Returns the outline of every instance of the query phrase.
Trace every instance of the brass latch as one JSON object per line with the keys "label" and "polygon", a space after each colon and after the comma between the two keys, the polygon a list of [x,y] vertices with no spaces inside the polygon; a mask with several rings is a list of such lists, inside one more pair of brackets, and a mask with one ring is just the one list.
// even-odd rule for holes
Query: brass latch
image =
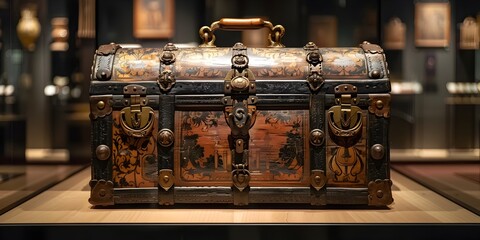
{"label": "brass latch", "polygon": [[257,110],[256,105],[258,100],[256,96],[256,87],[255,78],[252,71],[248,69],[249,60],[246,47],[240,43],[236,43],[232,50],[232,69],[227,73],[224,83],[224,89],[225,97],[223,98],[225,119],[231,131],[228,137],[231,152],[232,164],[232,186],[234,201],[235,205],[248,205],[248,195],[250,178],[250,173],[248,169],[249,143],[250,138],[249,133],[249,129],[255,124]]}
{"label": "brass latch", "polygon": [[146,88],[140,85],[129,85],[124,88],[124,93],[125,97],[124,104],[127,106],[121,110],[121,114],[120,121],[123,131],[129,136],[138,137],[146,137],[150,135],[152,131],[154,123],[155,114],[152,108],[147,106],[148,102],[146,95]]}
{"label": "brass latch", "polygon": [[342,84],[335,87],[336,105],[332,107],[328,110],[327,119],[329,129],[328,130],[330,138],[338,145],[347,148],[356,144],[361,137],[363,124],[362,117],[362,110],[356,105],[358,101],[357,96],[357,89],[355,86],[348,84]]}

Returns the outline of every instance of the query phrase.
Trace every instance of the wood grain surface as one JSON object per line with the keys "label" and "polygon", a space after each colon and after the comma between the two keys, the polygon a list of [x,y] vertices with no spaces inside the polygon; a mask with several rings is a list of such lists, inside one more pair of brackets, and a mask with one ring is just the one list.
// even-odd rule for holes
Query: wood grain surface
{"label": "wood grain surface", "polygon": [[50,224],[63,223],[181,223],[480,223],[480,217],[441,196],[410,180],[393,170],[391,174],[394,183],[393,192],[395,203],[386,209],[363,209],[347,207],[341,208],[305,209],[254,208],[244,209],[203,207],[201,208],[179,208],[161,209],[155,205],[131,206],[127,205],[106,209],[95,209],[87,201],[89,194],[88,182],[90,178],[90,169],[86,169],[81,172],[6,213],[0,216],[0,224],[27,224],[46,223]]}

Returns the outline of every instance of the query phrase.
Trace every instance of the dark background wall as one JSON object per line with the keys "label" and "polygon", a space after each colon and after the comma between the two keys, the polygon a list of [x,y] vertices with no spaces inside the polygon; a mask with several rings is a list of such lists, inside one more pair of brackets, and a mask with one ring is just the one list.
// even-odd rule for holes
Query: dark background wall
{"label": "dark background wall", "polygon": [[[137,39],[133,37],[133,0],[97,1],[97,34],[95,40],[75,39],[76,20],[78,13],[78,0],[8,0],[8,8],[0,8],[3,47],[0,52],[3,56],[10,56],[0,67],[9,81],[18,87],[18,99],[13,112],[24,115],[27,120],[27,148],[63,148],[77,136],[68,132],[66,121],[69,109],[73,109],[72,104],[85,103],[87,97],[89,68],[95,47],[101,44],[113,42],[122,43],[137,43],[145,47],[162,47],[168,42],[180,43],[201,42],[197,32],[199,28],[223,17],[266,17],[274,24],[281,24],[287,29],[283,42],[287,47],[303,47],[308,41],[308,23],[311,15],[335,15],[338,22],[338,46],[356,46],[364,40],[382,44],[383,25],[393,16],[400,17],[407,27],[406,46],[404,50],[386,51],[393,81],[417,81],[426,87],[428,82],[433,88],[423,94],[398,97],[398,112],[406,112],[408,121],[400,123],[402,127],[392,128],[391,139],[401,139],[392,141],[392,147],[409,148],[467,148],[478,147],[478,108],[459,108],[446,105],[445,100],[448,96],[445,85],[449,81],[479,81],[480,69],[479,50],[458,50],[458,24],[467,16],[476,16],[480,11],[480,0],[451,1],[451,33],[449,46],[445,48],[422,48],[414,46],[414,21],[415,3],[422,1],[388,0],[327,0],[323,1],[305,0],[292,1],[288,0],[269,1],[249,0],[175,0],[175,35],[170,39]],[[30,54],[21,48],[16,35],[16,25],[20,16],[20,7],[29,2],[35,2],[38,7],[38,17],[42,26],[42,32],[37,44],[37,50]],[[82,73],[84,78],[84,90],[82,98],[61,103],[55,99],[44,95],[43,88],[51,83],[55,75],[70,76],[76,72]],[[54,54],[49,50],[51,25],[50,21],[52,17],[68,17],[70,21],[70,42],[71,50],[63,55]],[[239,32],[216,31],[218,46],[231,46],[242,38]],[[425,65],[426,57],[433,57],[435,61],[435,70],[427,80]]]}

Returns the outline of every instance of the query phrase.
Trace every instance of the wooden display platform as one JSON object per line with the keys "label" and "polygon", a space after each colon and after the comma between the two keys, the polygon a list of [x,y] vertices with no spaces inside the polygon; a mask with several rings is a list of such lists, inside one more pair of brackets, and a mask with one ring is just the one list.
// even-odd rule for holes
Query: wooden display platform
{"label": "wooden display platform", "polygon": [[0,165],[0,172],[5,176],[9,176],[9,178],[2,181],[0,181],[0,215],[27,200],[71,176],[76,173],[85,168],[85,166],[75,165]]}
{"label": "wooden display platform", "polygon": [[394,171],[390,174],[394,183],[393,191],[395,203],[386,209],[362,209],[347,207],[343,208],[307,209],[264,209],[207,208],[202,204],[203,209],[195,208],[175,208],[163,209],[156,206],[145,205],[132,207],[128,205],[105,209],[95,209],[88,203],[89,193],[88,182],[90,178],[90,169],[86,169],[59,184],[0,216],[0,223],[5,224],[108,224],[116,223],[129,224],[138,224],[169,223],[180,224],[191,223],[195,224],[216,223],[228,224],[237,223],[357,223],[480,223],[480,217],[445,198],[431,191]]}

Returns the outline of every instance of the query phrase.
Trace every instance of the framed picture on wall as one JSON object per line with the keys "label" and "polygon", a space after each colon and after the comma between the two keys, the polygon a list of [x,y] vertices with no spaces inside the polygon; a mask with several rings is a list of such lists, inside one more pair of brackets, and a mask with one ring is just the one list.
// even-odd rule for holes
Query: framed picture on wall
{"label": "framed picture on wall", "polygon": [[418,47],[446,47],[449,45],[450,35],[450,3],[446,2],[442,3],[437,2],[433,3],[415,3],[415,45]]}
{"label": "framed picture on wall", "polygon": [[324,15],[313,15],[315,16],[310,16],[309,20],[308,41],[312,41],[319,47],[337,47],[337,20],[336,16]]}
{"label": "framed picture on wall", "polygon": [[172,38],[174,34],[174,0],[134,0],[133,25],[133,35],[137,38]]}
{"label": "framed picture on wall", "polygon": [[406,28],[405,23],[402,22],[399,17],[394,17],[385,25],[384,30],[384,38],[383,47],[386,49],[398,50],[406,48],[405,47],[405,42]]}
{"label": "framed picture on wall", "polygon": [[460,31],[459,48],[462,49],[479,49],[480,40],[479,35],[479,31],[477,21],[475,18],[471,17],[466,17],[462,23],[460,25]]}

